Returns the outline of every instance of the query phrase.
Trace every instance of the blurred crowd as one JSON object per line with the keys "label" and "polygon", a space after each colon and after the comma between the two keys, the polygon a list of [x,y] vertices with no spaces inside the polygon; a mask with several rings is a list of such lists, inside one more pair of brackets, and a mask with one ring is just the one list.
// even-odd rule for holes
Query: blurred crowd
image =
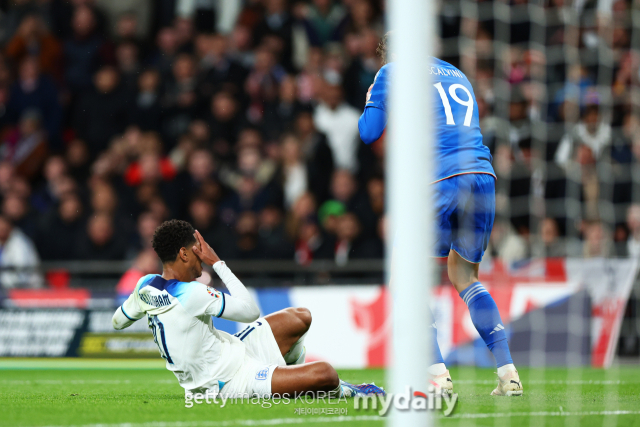
{"label": "blurred crowd", "polygon": [[[384,252],[384,138],[368,147],[359,140],[357,123],[368,89],[381,65],[375,49],[386,28],[383,0],[26,0],[0,0],[0,267],[37,265],[41,261],[136,259],[137,270],[148,273],[157,268],[149,245],[153,231],[164,219],[188,219],[224,259],[283,259],[305,264],[315,260],[333,260],[341,266],[354,259],[381,259]],[[487,257],[512,261],[541,256],[640,256],[640,206],[637,191],[640,137],[637,109],[640,57],[631,45],[634,38],[630,0],[608,2],[557,0],[534,2],[510,0],[499,15],[493,1],[442,1],[438,8],[438,56],[460,68],[474,84],[485,143],[492,150],[497,177],[497,218]],[[4,272],[0,278],[4,287],[37,282],[38,277]]]}

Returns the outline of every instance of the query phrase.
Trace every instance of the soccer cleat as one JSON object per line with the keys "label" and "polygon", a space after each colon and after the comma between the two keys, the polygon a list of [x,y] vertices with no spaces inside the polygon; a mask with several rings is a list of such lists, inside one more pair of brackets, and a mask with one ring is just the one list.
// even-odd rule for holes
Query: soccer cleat
{"label": "soccer cleat", "polygon": [[453,393],[453,383],[450,374],[448,370],[444,373],[433,377],[429,380],[429,384],[435,388],[435,395],[447,394],[449,395]]}
{"label": "soccer cleat", "polygon": [[378,387],[373,383],[369,384],[365,383],[358,385],[351,384],[344,381],[340,379],[340,386],[342,393],[343,397],[367,396],[372,395],[381,395],[385,397],[386,393],[382,387]]}
{"label": "soccer cleat", "polygon": [[491,395],[498,396],[519,396],[523,395],[523,387],[518,375],[517,371],[511,371],[499,378],[498,386],[492,391]]}

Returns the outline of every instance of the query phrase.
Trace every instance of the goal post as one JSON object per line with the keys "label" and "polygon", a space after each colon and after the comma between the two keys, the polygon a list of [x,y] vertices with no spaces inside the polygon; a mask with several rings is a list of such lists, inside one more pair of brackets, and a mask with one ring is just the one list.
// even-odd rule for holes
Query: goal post
{"label": "goal post", "polygon": [[[427,392],[427,370],[431,354],[429,337],[431,324],[428,306],[434,273],[433,260],[430,256],[433,214],[430,208],[430,184],[433,174],[433,133],[429,112],[430,99],[428,66],[434,43],[434,5],[432,0],[395,0],[387,2],[389,13],[388,28],[394,32],[390,40],[395,66],[391,77],[389,131],[387,144],[388,194],[390,221],[386,269],[388,281],[391,285],[393,323],[392,336],[392,362],[388,384],[390,393],[405,393],[408,387],[413,391]],[[404,411],[392,410],[389,426],[425,426],[431,424],[429,411]]]}

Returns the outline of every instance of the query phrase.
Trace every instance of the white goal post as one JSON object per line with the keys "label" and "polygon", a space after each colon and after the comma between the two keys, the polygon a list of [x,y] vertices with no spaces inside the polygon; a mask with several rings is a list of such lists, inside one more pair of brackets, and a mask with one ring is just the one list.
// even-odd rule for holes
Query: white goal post
{"label": "white goal post", "polygon": [[[428,109],[431,101],[429,87],[431,80],[427,72],[429,59],[434,49],[434,5],[432,0],[392,0],[387,2],[390,18],[388,27],[393,31],[390,50],[395,53],[395,66],[391,81],[389,131],[387,143],[387,178],[390,225],[388,233],[387,276],[392,282],[393,325],[392,360],[388,383],[390,393],[404,393],[407,387],[427,393],[427,370],[431,354],[429,336],[431,332],[428,307],[434,270],[430,256],[433,214],[430,209],[430,184],[433,175],[432,156],[432,127]],[[432,425],[429,411],[392,411],[388,425],[399,427]],[[390,277],[392,251],[393,255],[393,277]]]}

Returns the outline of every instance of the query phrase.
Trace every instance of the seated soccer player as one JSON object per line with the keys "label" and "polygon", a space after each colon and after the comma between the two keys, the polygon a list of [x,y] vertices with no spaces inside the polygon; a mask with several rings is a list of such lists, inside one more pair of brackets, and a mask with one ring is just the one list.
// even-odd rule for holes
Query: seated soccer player
{"label": "seated soccer player", "polygon": [[[306,308],[290,308],[259,318],[260,312],[247,289],[193,227],[185,221],[171,220],[159,225],[153,236],[153,247],[163,264],[163,275],[150,274],[141,278],[132,294],[114,314],[112,322],[115,329],[126,328],[146,315],[161,356],[165,359],[167,369],[173,372],[186,393],[221,392],[231,397],[253,396],[268,397],[275,393],[279,395],[318,391],[333,392],[337,396],[351,397],[360,394],[384,394],[384,390],[372,384],[352,385],[340,380],[334,368],[326,362],[305,363],[304,338],[311,324],[311,314]],[[231,293],[226,294],[194,280],[202,274],[202,263],[211,265]],[[251,324],[235,335],[214,329],[212,316]]]}
{"label": "seated soccer player", "polygon": [[[495,302],[492,297],[479,281],[479,264],[487,247],[495,216],[495,174],[491,163],[492,159],[488,148],[484,145],[479,123],[478,108],[470,81],[462,72],[447,62],[432,57],[428,71],[432,79],[432,105],[429,111],[433,118],[435,130],[434,153],[434,175],[432,201],[435,208],[436,239],[433,243],[433,256],[448,259],[448,274],[450,280],[467,306],[473,323],[485,343],[496,359],[499,382],[491,395],[512,396],[522,395],[523,387],[511,357],[504,326]],[[368,144],[378,140],[384,133],[387,122],[387,94],[394,63],[390,61],[380,69],[367,95],[365,109],[359,121],[360,138]],[[431,383],[441,392],[451,393],[454,385],[444,363],[436,338],[435,329],[433,339],[434,359],[429,368]],[[383,39],[378,49],[383,61],[387,63],[388,51],[389,32]]]}

